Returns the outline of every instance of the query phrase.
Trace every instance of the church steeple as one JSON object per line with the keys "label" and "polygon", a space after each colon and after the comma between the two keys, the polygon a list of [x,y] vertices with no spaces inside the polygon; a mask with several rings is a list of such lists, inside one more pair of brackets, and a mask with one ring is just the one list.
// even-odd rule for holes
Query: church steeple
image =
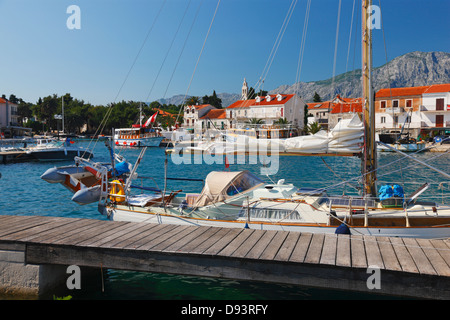
{"label": "church steeple", "polygon": [[241,100],[247,100],[248,98],[248,87],[245,77],[244,80],[242,88],[242,91]]}

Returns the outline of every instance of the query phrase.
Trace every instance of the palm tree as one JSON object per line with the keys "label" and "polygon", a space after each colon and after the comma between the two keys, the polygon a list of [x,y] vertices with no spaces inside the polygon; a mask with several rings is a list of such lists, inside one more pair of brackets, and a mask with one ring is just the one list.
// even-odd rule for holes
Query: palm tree
{"label": "palm tree", "polygon": [[306,132],[310,134],[314,134],[320,131],[321,130],[321,126],[318,122],[315,122],[308,124],[306,128]]}
{"label": "palm tree", "polygon": [[250,118],[250,119],[246,121],[246,123],[251,124],[257,125],[258,124],[264,124],[264,120],[259,118]]}
{"label": "palm tree", "polygon": [[200,103],[200,97],[195,96],[191,96],[193,97],[188,98],[185,103],[187,104],[185,105],[196,105]]}
{"label": "palm tree", "polygon": [[279,118],[278,120],[274,121],[274,124],[290,124],[290,120],[289,122],[286,118]]}

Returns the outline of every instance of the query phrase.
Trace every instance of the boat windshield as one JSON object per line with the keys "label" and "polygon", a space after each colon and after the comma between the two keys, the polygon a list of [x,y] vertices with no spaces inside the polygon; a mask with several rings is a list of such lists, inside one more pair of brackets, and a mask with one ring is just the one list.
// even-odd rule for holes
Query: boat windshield
{"label": "boat windshield", "polygon": [[209,173],[205,180],[205,185],[194,206],[196,207],[203,206],[218,202],[223,201],[236,195],[247,191],[263,184],[263,181],[248,171],[228,172],[218,172],[214,171]]}

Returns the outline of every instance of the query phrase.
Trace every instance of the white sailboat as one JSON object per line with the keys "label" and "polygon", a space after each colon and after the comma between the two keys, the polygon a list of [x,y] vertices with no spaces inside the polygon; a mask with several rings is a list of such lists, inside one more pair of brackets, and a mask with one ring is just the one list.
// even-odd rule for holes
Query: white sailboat
{"label": "white sailboat", "polygon": [[[450,206],[426,201],[420,201],[419,196],[428,188],[427,183],[409,196],[398,193],[396,185],[383,187],[384,192],[378,196],[376,183],[377,167],[373,96],[371,78],[372,73],[371,60],[371,32],[367,24],[371,0],[362,0],[363,16],[363,75],[364,119],[363,123],[357,118],[340,122],[335,131],[309,136],[286,139],[283,145],[283,153],[299,155],[358,155],[362,162],[363,193],[359,196],[334,196],[327,193],[326,189],[300,189],[282,179],[276,183],[267,184],[248,171],[228,172],[212,172],[207,175],[203,189],[197,193],[181,195],[182,190],[168,191],[164,190],[156,191],[146,194],[134,195],[131,191],[131,184],[146,148],[143,148],[137,162],[131,170],[115,177],[101,179],[101,193],[99,197],[99,211],[114,220],[236,228],[245,228],[271,230],[284,230],[296,232],[331,233],[344,233],[383,236],[392,236],[426,238],[450,238]],[[431,169],[449,178],[448,174],[427,165]],[[365,137],[361,145],[361,136]]]}

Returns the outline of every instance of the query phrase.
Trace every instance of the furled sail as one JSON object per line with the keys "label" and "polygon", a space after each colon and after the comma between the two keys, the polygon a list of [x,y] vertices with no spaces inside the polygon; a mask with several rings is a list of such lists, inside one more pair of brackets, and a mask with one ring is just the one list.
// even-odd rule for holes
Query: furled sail
{"label": "furled sail", "polygon": [[320,131],[314,135],[294,137],[284,140],[284,152],[287,153],[324,154],[331,153],[333,154],[348,153],[359,153],[362,147],[364,132],[364,125],[357,114],[350,119],[341,119],[338,123],[330,132]]}

